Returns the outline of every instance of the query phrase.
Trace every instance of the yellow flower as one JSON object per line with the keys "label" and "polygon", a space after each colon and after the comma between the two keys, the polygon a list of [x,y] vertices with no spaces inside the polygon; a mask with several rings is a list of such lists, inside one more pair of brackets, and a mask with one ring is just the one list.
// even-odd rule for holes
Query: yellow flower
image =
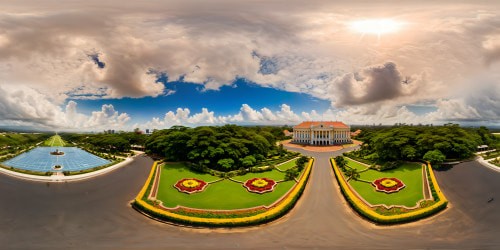
{"label": "yellow flower", "polygon": [[187,179],[189,180],[185,180],[182,182],[182,186],[189,188],[193,188],[199,186],[200,184],[199,182],[193,179]]}
{"label": "yellow flower", "polygon": [[396,181],[390,179],[386,179],[382,181],[381,180],[381,185],[388,188],[392,187],[398,184]]}
{"label": "yellow flower", "polygon": [[268,183],[266,180],[262,179],[256,179],[258,180],[254,180],[251,184],[256,187],[264,187],[269,184]]}

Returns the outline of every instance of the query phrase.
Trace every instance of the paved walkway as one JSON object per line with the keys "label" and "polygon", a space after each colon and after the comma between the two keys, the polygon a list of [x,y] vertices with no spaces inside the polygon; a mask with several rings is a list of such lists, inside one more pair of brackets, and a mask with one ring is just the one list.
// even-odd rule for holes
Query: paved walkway
{"label": "paved walkway", "polygon": [[316,152],[333,152],[342,150],[347,148],[350,150],[352,150],[358,147],[361,143],[362,142],[353,140],[354,144],[350,144],[350,147],[346,147],[346,145],[342,146],[343,145],[320,146],[311,145],[299,144],[291,143],[291,140],[286,140],[288,141],[283,141],[282,144],[286,147],[292,150],[302,149],[307,151]]}

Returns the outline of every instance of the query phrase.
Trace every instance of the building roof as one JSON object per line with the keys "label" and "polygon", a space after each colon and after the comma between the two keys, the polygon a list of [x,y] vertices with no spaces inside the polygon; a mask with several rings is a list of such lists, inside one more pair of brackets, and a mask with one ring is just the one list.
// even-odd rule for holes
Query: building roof
{"label": "building roof", "polygon": [[325,126],[332,126],[336,128],[349,128],[349,126],[342,122],[338,121],[305,121],[293,127],[296,128],[309,128],[312,126],[324,125]]}

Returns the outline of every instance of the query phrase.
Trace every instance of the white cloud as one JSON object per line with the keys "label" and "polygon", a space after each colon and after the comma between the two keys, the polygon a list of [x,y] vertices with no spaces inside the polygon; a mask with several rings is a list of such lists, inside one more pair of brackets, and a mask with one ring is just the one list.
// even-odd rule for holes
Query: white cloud
{"label": "white cloud", "polygon": [[125,113],[120,113],[114,109],[113,105],[109,104],[103,105],[101,111],[95,111],[89,116],[78,112],[76,101],[69,101],[64,110],[47,99],[47,97],[34,89],[26,87],[19,87],[13,88],[10,86],[2,86],[0,90],[3,93],[0,96],[0,125],[9,125],[28,126],[47,129],[78,130],[99,130],[105,128],[112,127],[117,129],[124,128],[130,119],[129,115]]}
{"label": "white cloud", "polygon": [[247,104],[243,104],[240,110],[240,113],[244,121],[251,121],[249,122],[258,121],[262,121],[264,117],[262,113],[257,111],[253,109]]}
{"label": "white cloud", "polygon": [[[236,78],[244,78],[262,86],[309,94],[315,97],[331,101],[333,110],[341,107],[351,112],[361,121],[379,119],[394,120],[393,113],[401,112],[400,117],[412,118],[400,107],[419,102],[435,102],[443,119],[498,120],[498,95],[488,95],[485,100],[480,93],[463,91],[477,74],[496,77],[500,52],[499,36],[500,18],[494,1],[471,4],[437,3],[415,7],[414,3],[401,3],[393,8],[379,8],[384,5],[367,3],[360,5],[349,2],[316,1],[307,5],[294,1],[278,1],[263,5],[252,2],[230,1],[199,2],[196,9],[184,1],[177,1],[123,4],[117,1],[96,1],[69,2],[28,0],[23,2],[5,1],[0,4],[0,82],[9,95],[0,99],[2,118],[10,123],[33,123],[48,126],[100,126],[104,124],[121,124],[132,118],[106,107],[88,116],[87,123],[80,122],[75,105],[68,101],[68,97],[87,99],[157,96],[177,94],[156,81],[157,73],[166,73],[169,81],[182,80],[199,84],[202,90],[217,90],[222,86],[231,84]],[[266,107],[256,111],[247,105],[241,107],[240,113],[220,118],[207,109],[190,116],[184,110],[150,120],[157,125],[182,123],[259,122],[275,123],[294,122],[304,118],[317,119],[325,114],[295,113],[284,104],[275,112]],[[378,37],[351,32],[348,27],[350,22],[379,13],[406,23],[398,32]],[[97,54],[104,67],[100,68],[88,57]],[[411,84],[400,84],[407,75],[411,78]],[[465,93],[462,97],[454,94],[460,90]],[[72,116],[61,122],[59,117]]]}

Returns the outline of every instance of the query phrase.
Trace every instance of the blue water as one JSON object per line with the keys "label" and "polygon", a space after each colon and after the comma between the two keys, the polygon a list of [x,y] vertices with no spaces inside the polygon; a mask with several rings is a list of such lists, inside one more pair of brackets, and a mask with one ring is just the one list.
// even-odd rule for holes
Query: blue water
{"label": "blue water", "polygon": [[[108,164],[110,161],[101,158],[76,147],[38,147],[34,149],[2,163],[3,165],[21,169],[43,172],[74,171],[83,170]],[[65,153],[64,155],[59,156],[49,154],[57,149]],[[60,165],[63,169],[55,170],[52,168],[56,165]]]}

